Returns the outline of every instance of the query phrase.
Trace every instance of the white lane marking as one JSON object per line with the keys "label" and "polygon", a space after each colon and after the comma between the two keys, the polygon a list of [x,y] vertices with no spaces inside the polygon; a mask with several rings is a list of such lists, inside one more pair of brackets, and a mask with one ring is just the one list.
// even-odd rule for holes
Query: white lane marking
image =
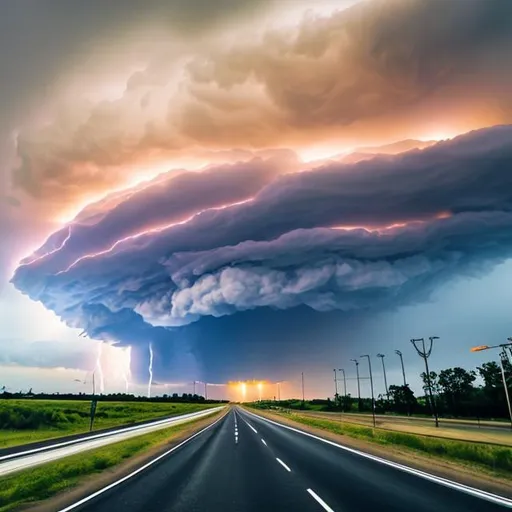
{"label": "white lane marking", "polygon": [[60,512],[68,512],[77,508],[78,507],[111,489],[128,480],[170,454],[193,439],[214,426],[226,417],[223,415],[214,422],[167,451],[124,477],[114,482],[69,506],[59,511]]}
{"label": "white lane marking", "polygon": [[62,447],[82,443],[101,438],[113,436],[121,433],[125,433],[148,428],[150,427],[173,422],[179,419],[192,418],[203,412],[209,411],[219,410],[224,407],[219,407],[177,416],[174,416],[152,422],[134,426],[122,428],[98,434],[96,434],[72,440],[48,445],[20,452],[13,453],[8,455],[0,456],[0,461],[2,461],[14,458],[20,458],[27,455],[44,451],[50,451]]}
{"label": "white lane marking", "polygon": [[265,440],[263,439],[261,439],[262,443],[266,446],[268,446]]}
{"label": "white lane marking", "polygon": [[277,462],[281,464],[288,472],[291,472],[291,470],[281,459],[277,458],[276,457]]}
{"label": "white lane marking", "polygon": [[253,432],[257,434],[258,433],[256,429],[244,418],[242,417],[244,416],[241,416],[243,420],[253,431]]}
{"label": "white lane marking", "polygon": [[468,486],[440,477],[397,463],[347,447],[304,431],[277,422],[257,415],[251,412],[244,410],[244,412],[258,419],[312,438],[322,442],[346,451],[402,471],[427,480],[482,499],[505,506],[512,509],[512,500],[501,496]]}
{"label": "white lane marking", "polygon": [[311,489],[310,488],[306,490],[327,512],[335,512],[332,508],[328,506],[326,502]]}

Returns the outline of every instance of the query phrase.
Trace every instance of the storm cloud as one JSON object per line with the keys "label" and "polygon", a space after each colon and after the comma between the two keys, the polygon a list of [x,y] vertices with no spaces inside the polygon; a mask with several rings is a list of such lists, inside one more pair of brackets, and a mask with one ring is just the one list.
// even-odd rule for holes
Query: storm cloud
{"label": "storm cloud", "polygon": [[[62,208],[90,193],[103,193],[117,186],[126,186],[127,178],[143,167],[182,157],[202,161],[214,151],[249,150],[273,147],[299,147],[328,139],[351,145],[373,141],[382,130],[395,140],[441,127],[459,133],[478,127],[511,122],[509,91],[512,84],[512,70],[510,64],[512,6],[508,0],[429,1],[415,0],[374,0],[333,12],[330,16],[308,15],[296,26],[259,30],[257,22],[231,45],[229,37],[206,36],[204,45],[186,40],[186,36],[173,30],[157,32],[155,47],[139,49],[141,54],[136,63],[128,60],[115,79],[114,93],[87,98],[87,94],[55,93],[55,106],[48,109],[44,126],[23,127],[16,136],[19,163],[13,171],[14,188],[55,208]],[[199,3],[177,2],[167,17],[198,22],[208,16],[227,16],[230,1],[200,13]],[[167,19],[163,3],[157,3],[146,15],[149,20]],[[118,26],[129,27],[138,10],[125,9]],[[109,8],[106,13],[106,26],[117,11]],[[250,3],[240,6],[247,16]],[[94,47],[81,49],[86,56]],[[146,27],[144,15],[138,22]],[[148,41],[134,36],[134,41]],[[260,2],[266,8],[272,3]]]}
{"label": "storm cloud", "polygon": [[[182,179],[179,175],[134,192],[101,217],[73,222],[18,268],[13,280],[16,287],[58,314],[71,326],[84,328],[90,336],[131,345],[144,345],[153,339],[161,346],[180,339],[177,328],[208,316],[220,317],[258,308],[287,309],[305,306],[317,311],[375,311],[426,300],[438,284],[462,276],[481,276],[512,254],[512,177],[508,171],[512,162],[512,126],[500,126],[471,133],[431,147],[394,156],[382,156],[355,164],[331,164],[304,172],[268,173],[263,161],[254,162],[242,187],[225,185],[234,169],[217,168]],[[167,349],[169,358],[188,348],[172,342]],[[173,199],[167,204],[153,200],[161,194]],[[139,204],[147,205],[143,214],[134,215]],[[192,215],[180,205],[192,205],[196,212]],[[213,193],[197,194],[209,184]],[[218,207],[218,202],[228,200],[234,203]],[[154,219],[159,218],[160,228],[154,229]],[[266,178],[252,182],[250,176]]]}

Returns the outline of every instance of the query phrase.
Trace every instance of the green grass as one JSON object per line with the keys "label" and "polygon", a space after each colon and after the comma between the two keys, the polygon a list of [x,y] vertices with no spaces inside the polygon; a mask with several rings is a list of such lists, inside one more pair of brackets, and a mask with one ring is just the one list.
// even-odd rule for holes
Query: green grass
{"label": "green grass", "polygon": [[[0,448],[18,445],[73,434],[87,432],[89,427],[90,401],[48,400],[10,400],[0,400]],[[213,406],[206,404],[184,403],[121,402],[104,402],[100,401],[97,405],[94,427],[95,430],[123,425],[161,417],[184,414],[201,410]]]}
{"label": "green grass", "polygon": [[21,505],[47,499],[66,489],[76,486],[84,478],[112,467],[141,452],[169,441],[180,432],[205,418],[192,421],[110,445],[87,452],[68,457],[60,461],[50,463],[7,476],[0,480],[0,512],[5,512],[13,510]]}
{"label": "green grass", "polygon": [[501,476],[512,477],[512,449],[488,444],[451,440],[399,432],[395,432],[362,426],[351,425],[337,421],[307,417],[293,413],[286,416],[293,420],[300,423],[350,437],[369,441],[384,445],[398,446],[418,452],[468,465],[478,466],[479,468],[488,470]]}

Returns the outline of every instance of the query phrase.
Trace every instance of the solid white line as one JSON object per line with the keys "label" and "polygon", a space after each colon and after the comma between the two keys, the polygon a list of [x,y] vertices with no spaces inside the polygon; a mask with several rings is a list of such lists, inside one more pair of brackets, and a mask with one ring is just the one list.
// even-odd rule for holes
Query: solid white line
{"label": "solid white line", "polygon": [[265,440],[263,439],[261,439],[262,443],[266,446],[267,446],[267,444]]}
{"label": "solid white line", "polygon": [[326,504],[324,500],[319,496],[311,489],[307,489],[307,491],[323,508],[328,512],[334,512],[334,510]]}
{"label": "solid white line", "polygon": [[293,427],[288,426],[255,414],[244,409],[244,412],[260,420],[300,434],[309,437],[338,448],[385,465],[416,476],[430,481],[479,498],[511,508],[512,508],[512,500],[501,496],[468,486],[440,477],[394,462],[357,450],[348,447]]}
{"label": "solid white line", "polygon": [[62,447],[75,444],[82,443],[96,439],[113,436],[117,434],[129,432],[147,428],[158,425],[167,423],[171,423],[177,420],[187,418],[192,418],[203,412],[207,411],[220,410],[220,406],[216,408],[206,409],[202,411],[198,411],[177,416],[168,417],[154,422],[150,422],[140,425],[122,428],[103,433],[86,436],[81,438],[63,442],[61,442],[19,452],[14,453],[0,457],[0,461],[21,457],[31,454],[43,451],[50,451]]}
{"label": "solid white line", "polygon": [[257,434],[258,433],[256,429],[244,418],[242,417],[244,416],[241,416],[243,420],[254,432],[255,433]]}
{"label": "solid white line", "polygon": [[213,423],[183,441],[179,444],[137,469],[131,473],[107,486],[97,491],[73,504],[59,511],[60,512],[68,512],[78,507],[122,483],[136,475],[170,454],[193,439],[214,426],[220,421],[225,418],[225,415],[219,418]]}
{"label": "solid white line", "polygon": [[253,430],[254,433],[257,433],[257,431],[253,426],[248,423],[247,423],[249,427]]}
{"label": "solid white line", "polygon": [[289,472],[291,472],[291,470],[281,459],[277,458],[275,459]]}

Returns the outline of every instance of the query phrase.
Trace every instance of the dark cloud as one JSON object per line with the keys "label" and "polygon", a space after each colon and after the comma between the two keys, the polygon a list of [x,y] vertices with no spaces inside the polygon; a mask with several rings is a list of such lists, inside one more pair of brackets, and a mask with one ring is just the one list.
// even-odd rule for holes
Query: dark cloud
{"label": "dark cloud", "polygon": [[[233,176],[230,169],[217,169],[182,180],[171,180],[172,187],[160,189],[165,194],[171,194],[178,209],[192,201],[199,215],[163,230],[128,239],[95,256],[88,256],[105,237],[104,223],[110,213],[87,225],[87,236],[71,224],[68,239],[55,240],[46,256],[19,267],[13,279],[15,286],[62,317],[68,324],[86,329],[90,336],[143,347],[152,341],[170,353],[201,354],[200,344],[192,341],[177,327],[208,317],[221,317],[260,308],[282,310],[306,306],[317,311],[373,311],[427,299],[436,285],[456,277],[481,275],[512,254],[512,178],[507,170],[512,163],[512,126],[502,126],[473,133],[431,147],[395,156],[383,156],[353,165],[333,164],[310,171],[275,176],[250,201],[223,209],[212,207],[218,185]],[[124,236],[133,223],[141,231],[143,222],[151,222],[157,214],[176,216],[176,209],[165,210],[159,202],[147,201],[149,188],[135,193],[111,211],[124,211],[124,215],[112,217],[108,232]],[[146,204],[148,211],[139,219],[130,205]],[[211,197],[206,190],[198,202],[197,188],[213,183]]]}

